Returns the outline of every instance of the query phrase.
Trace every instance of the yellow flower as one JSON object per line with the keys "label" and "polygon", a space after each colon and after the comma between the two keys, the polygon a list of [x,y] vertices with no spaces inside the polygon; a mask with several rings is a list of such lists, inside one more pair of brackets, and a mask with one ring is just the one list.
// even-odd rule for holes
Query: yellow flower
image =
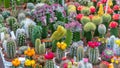
{"label": "yellow flower", "polygon": [[100,4],[99,11],[98,10],[98,15],[101,16],[104,14],[103,5],[104,4]]}
{"label": "yellow flower", "polygon": [[34,66],[35,64],[35,60],[31,60],[31,65]]}
{"label": "yellow flower", "polygon": [[120,39],[118,40],[116,40],[115,42],[120,48]]}
{"label": "yellow flower", "polygon": [[112,57],[111,62],[114,63],[114,59]]}
{"label": "yellow flower", "polygon": [[18,67],[20,64],[20,62],[18,58],[17,58],[13,60],[12,63],[13,66]]}
{"label": "yellow flower", "polygon": [[117,60],[114,62],[117,64],[120,62]]}
{"label": "yellow flower", "polygon": [[28,58],[25,62],[25,66],[31,66],[31,62]]}

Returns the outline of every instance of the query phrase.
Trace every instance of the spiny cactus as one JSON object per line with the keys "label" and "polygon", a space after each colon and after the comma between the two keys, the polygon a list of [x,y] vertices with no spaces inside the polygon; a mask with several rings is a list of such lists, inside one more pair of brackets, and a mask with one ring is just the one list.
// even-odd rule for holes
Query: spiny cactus
{"label": "spiny cactus", "polygon": [[85,15],[89,15],[90,13],[90,9],[88,7],[84,7],[81,11],[81,13]]}
{"label": "spiny cactus", "polygon": [[72,57],[72,58],[77,55],[77,51],[78,45],[77,43],[73,43],[70,48],[70,57]]}
{"label": "spiny cactus", "polygon": [[102,18],[99,16],[95,16],[92,18],[92,22],[96,25],[98,25],[102,23]]}
{"label": "spiny cactus", "polygon": [[10,16],[10,11],[6,10],[2,12],[2,15],[4,18],[5,19]]}
{"label": "spiny cactus", "polygon": [[62,50],[58,48],[57,47],[57,52],[56,59],[59,61],[61,61],[64,56],[65,56],[65,52]]}
{"label": "spiny cactus", "polygon": [[29,25],[28,26],[28,31],[29,37],[31,40],[32,36],[32,33],[33,29],[35,26],[31,24]]}
{"label": "spiny cactus", "polygon": [[89,32],[90,31],[94,31],[96,29],[96,25],[91,22],[88,22],[88,23],[84,25],[84,31]]}
{"label": "spiny cactus", "polygon": [[10,39],[7,41],[6,50],[7,48],[7,56],[10,60],[11,59],[15,58],[16,52],[16,44],[14,40]]}
{"label": "spiny cactus", "polygon": [[45,52],[45,43],[41,44],[41,40],[40,39],[36,39],[35,44],[35,50],[37,54],[44,54]]}
{"label": "spiny cactus", "polygon": [[14,22],[12,29],[14,32],[15,34],[16,32],[16,31],[19,27],[20,29],[20,25],[17,21],[15,24]]}
{"label": "spiny cactus", "polygon": [[17,19],[14,17],[11,16],[6,19],[6,20],[9,25],[11,30],[12,30],[13,26],[14,23],[17,22]]}
{"label": "spiny cactus", "polygon": [[19,33],[17,36],[17,45],[20,46],[24,46],[25,45],[25,41],[26,37],[25,33]]}
{"label": "spiny cactus", "polygon": [[33,44],[35,44],[35,40],[38,38],[41,38],[42,29],[41,26],[35,26],[33,29],[32,34],[32,38],[31,39]]}
{"label": "spiny cactus", "polygon": [[89,59],[92,64],[97,64],[99,61],[98,57],[99,59],[99,52],[98,48],[89,48],[89,54],[88,52]]}
{"label": "spiny cactus", "polygon": [[55,68],[54,63],[52,60],[47,60],[46,65],[45,63],[45,68]]}
{"label": "spiny cactus", "polygon": [[84,58],[84,50],[83,46],[79,46],[77,49],[77,60],[78,62]]}
{"label": "spiny cactus", "polygon": [[90,18],[86,16],[85,16],[81,18],[81,23],[84,25],[89,22],[90,22]]}

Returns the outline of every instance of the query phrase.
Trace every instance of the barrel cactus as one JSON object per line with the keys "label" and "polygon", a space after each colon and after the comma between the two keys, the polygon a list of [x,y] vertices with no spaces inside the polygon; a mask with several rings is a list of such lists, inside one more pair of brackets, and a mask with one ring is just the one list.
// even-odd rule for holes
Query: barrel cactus
{"label": "barrel cactus", "polygon": [[35,44],[35,50],[37,54],[44,54],[45,52],[45,43],[41,44],[41,40],[40,39],[36,39]]}
{"label": "barrel cactus", "polygon": [[97,47],[95,48],[89,48],[89,54],[88,52],[89,59],[92,64],[97,64],[99,61],[99,51]]}
{"label": "barrel cactus", "polygon": [[99,16],[95,16],[92,18],[92,22],[96,25],[98,25],[102,23],[102,18]]}
{"label": "barrel cactus", "polygon": [[84,31],[89,32],[90,31],[94,31],[96,29],[96,25],[91,22],[88,22],[88,23],[84,25]]}
{"label": "barrel cactus", "polygon": [[78,62],[84,58],[84,50],[83,46],[79,46],[77,49],[77,60]]}
{"label": "barrel cactus", "polygon": [[6,49],[7,51],[6,50],[7,54],[7,56],[10,60],[11,59],[15,58],[16,54],[16,44],[14,40],[10,39],[7,41]]}
{"label": "barrel cactus", "polygon": [[81,11],[81,13],[85,15],[89,15],[90,13],[90,9],[88,7],[84,7]]}
{"label": "barrel cactus", "polygon": [[10,11],[6,10],[2,12],[2,15],[4,18],[5,19],[10,16]]}
{"label": "barrel cactus", "polygon": [[81,18],[81,23],[84,25],[89,22],[90,22],[90,18],[86,16],[85,16]]}
{"label": "barrel cactus", "polygon": [[33,29],[35,26],[31,24],[28,25],[28,32],[30,40],[32,37],[32,33]]}
{"label": "barrel cactus", "polygon": [[45,65],[45,68],[55,68],[54,63],[52,60],[48,60]]}
{"label": "barrel cactus", "polygon": [[38,38],[41,38],[42,29],[41,26],[35,26],[33,29],[32,34],[32,38],[31,39],[33,44],[35,44],[35,40]]}

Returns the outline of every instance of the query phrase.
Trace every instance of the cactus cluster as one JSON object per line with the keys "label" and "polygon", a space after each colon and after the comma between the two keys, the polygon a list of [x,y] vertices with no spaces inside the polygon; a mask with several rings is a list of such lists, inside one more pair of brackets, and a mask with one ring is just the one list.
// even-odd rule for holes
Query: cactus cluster
{"label": "cactus cluster", "polygon": [[89,48],[89,54],[88,52],[89,59],[92,64],[97,64],[99,61],[99,51],[97,47],[95,48]]}
{"label": "cactus cluster", "polygon": [[95,31],[96,27],[96,25],[94,23],[90,22],[88,22],[88,23],[84,25],[84,31],[88,32],[91,31]]}
{"label": "cactus cluster", "polygon": [[37,54],[44,54],[45,52],[45,43],[42,43],[41,45],[41,40],[40,39],[36,39],[35,44],[35,50]]}
{"label": "cactus cluster", "polygon": [[45,68],[55,68],[54,63],[52,60],[47,60],[46,65],[45,63]]}
{"label": "cactus cluster", "polygon": [[83,46],[79,46],[77,49],[77,60],[78,62],[84,58],[84,50]]}
{"label": "cactus cluster", "polygon": [[6,50],[7,54],[7,56],[10,60],[11,59],[15,58],[16,54],[16,44],[14,40],[10,39],[7,41],[6,49],[7,51]]}
{"label": "cactus cluster", "polygon": [[90,18],[86,16],[83,16],[81,19],[81,23],[84,25],[89,22],[90,22]]}

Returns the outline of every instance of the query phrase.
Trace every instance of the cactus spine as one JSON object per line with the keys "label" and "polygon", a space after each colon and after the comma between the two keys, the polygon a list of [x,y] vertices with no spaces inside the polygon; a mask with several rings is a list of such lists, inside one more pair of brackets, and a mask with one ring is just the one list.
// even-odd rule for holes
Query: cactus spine
{"label": "cactus spine", "polygon": [[65,56],[65,52],[62,50],[58,48],[57,49],[57,58],[56,56],[57,60],[61,61],[63,59],[61,58]]}
{"label": "cactus spine", "polygon": [[54,63],[52,60],[47,60],[46,65],[45,63],[45,68],[55,68]]}
{"label": "cactus spine", "polygon": [[76,57],[77,51],[78,46],[77,43],[73,43],[70,49],[70,56],[73,58],[75,55]]}
{"label": "cactus spine", "polygon": [[92,64],[94,64],[98,63],[99,53],[99,52],[98,48],[89,48],[89,59]]}
{"label": "cactus spine", "polygon": [[41,43],[40,39],[36,39],[35,46],[35,50],[37,54],[44,54],[45,52],[45,43],[41,44]]}
{"label": "cactus spine", "polygon": [[15,57],[16,53],[16,45],[14,40],[11,39],[7,41],[7,46],[6,47],[7,51],[7,55],[9,59],[13,59]]}
{"label": "cactus spine", "polygon": [[77,50],[77,60],[78,62],[84,58],[84,50],[83,46],[79,46]]}
{"label": "cactus spine", "polygon": [[25,36],[26,38],[25,33],[19,33],[17,36],[17,45],[20,46],[24,46],[25,44]]}

